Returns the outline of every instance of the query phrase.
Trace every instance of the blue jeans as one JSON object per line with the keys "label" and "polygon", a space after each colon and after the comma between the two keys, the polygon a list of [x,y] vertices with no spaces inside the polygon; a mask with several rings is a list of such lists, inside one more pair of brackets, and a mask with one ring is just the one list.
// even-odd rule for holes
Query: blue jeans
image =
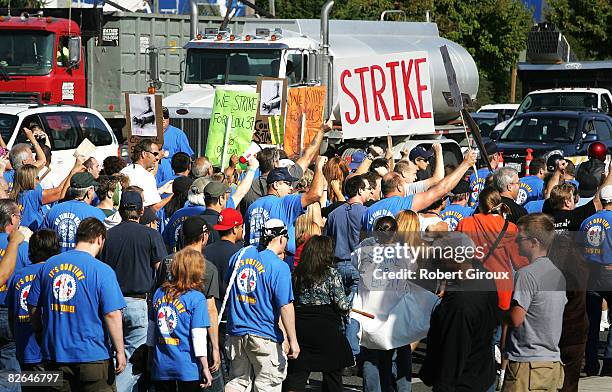
{"label": "blue jeans", "polygon": [[390,350],[378,350],[368,349],[364,347],[361,348],[361,357],[363,361],[363,392],[411,392],[411,387],[412,365],[411,350],[410,345]]}
{"label": "blue jeans", "polygon": [[[349,299],[352,304],[353,299],[357,292],[358,285],[360,278],[359,272],[350,261],[338,261],[336,264],[336,268],[341,276],[345,292]],[[350,345],[354,358],[360,353],[360,348],[358,338],[359,325],[358,321],[348,318],[345,321],[345,335]]]}
{"label": "blue jeans", "polygon": [[129,361],[130,357],[139,346],[146,343],[147,328],[148,324],[147,303],[145,299],[140,299],[128,297],[124,297],[127,307],[122,310],[123,322],[123,330],[125,350],[127,365],[124,371],[117,376],[116,381],[117,392],[137,392],[137,383],[141,375],[132,375],[132,365]]}
{"label": "blue jeans", "polygon": [[[602,302],[604,298],[607,301],[612,301],[612,292],[606,291],[588,291],[586,303],[587,307],[587,313],[589,321],[589,330],[585,356],[585,368],[592,370],[598,370],[599,368],[598,355],[599,333],[602,311]],[[608,362],[612,360],[612,333],[608,332],[606,345],[604,355],[604,361]],[[612,302],[608,302],[608,304],[612,304]]]}
{"label": "blue jeans", "polygon": [[20,372],[20,366],[17,360],[15,343],[13,339],[13,336],[9,327],[8,312],[8,308],[4,307],[0,307],[0,339],[1,343],[0,350],[0,392],[20,392],[21,390],[20,385],[13,385],[9,387],[4,381],[6,376],[3,372]]}

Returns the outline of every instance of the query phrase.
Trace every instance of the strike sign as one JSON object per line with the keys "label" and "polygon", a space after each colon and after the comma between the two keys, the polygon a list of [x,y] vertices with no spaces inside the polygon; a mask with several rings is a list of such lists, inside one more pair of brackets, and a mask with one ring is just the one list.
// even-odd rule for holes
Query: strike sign
{"label": "strike sign", "polygon": [[430,133],[434,131],[432,92],[429,71],[429,60],[426,52],[407,52],[363,57],[336,59],[334,63],[336,70],[336,83],[338,89],[341,118],[344,138],[355,138],[390,135],[405,135]]}

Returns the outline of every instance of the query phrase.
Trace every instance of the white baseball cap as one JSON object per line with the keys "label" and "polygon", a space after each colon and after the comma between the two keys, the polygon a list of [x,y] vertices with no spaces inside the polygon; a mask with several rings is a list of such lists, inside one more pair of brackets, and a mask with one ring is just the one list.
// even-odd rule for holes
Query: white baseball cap
{"label": "white baseball cap", "polygon": [[600,191],[600,198],[603,203],[612,203],[612,185],[608,185],[603,187]]}

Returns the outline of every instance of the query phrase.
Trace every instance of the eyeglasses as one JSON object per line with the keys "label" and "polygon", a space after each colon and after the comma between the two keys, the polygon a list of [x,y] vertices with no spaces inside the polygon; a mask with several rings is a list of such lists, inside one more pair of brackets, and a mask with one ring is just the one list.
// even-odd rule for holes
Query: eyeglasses
{"label": "eyeglasses", "polygon": [[144,150],[144,151],[149,153],[153,155],[155,156],[153,157],[158,157],[160,154],[160,152],[155,152],[147,150]]}

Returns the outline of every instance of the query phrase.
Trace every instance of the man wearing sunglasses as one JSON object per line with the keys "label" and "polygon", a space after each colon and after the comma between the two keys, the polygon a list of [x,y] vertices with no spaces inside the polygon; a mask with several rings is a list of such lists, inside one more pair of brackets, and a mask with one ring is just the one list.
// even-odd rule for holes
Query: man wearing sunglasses
{"label": "man wearing sunglasses", "polygon": [[130,185],[139,187],[143,189],[144,207],[153,206],[154,210],[157,211],[167,204],[171,200],[172,195],[162,200],[160,193],[170,193],[160,188],[161,192],[158,190],[155,177],[151,171],[162,157],[159,147],[152,139],[143,139],[135,146],[131,158],[133,162],[120,171],[121,173],[129,177]]}

